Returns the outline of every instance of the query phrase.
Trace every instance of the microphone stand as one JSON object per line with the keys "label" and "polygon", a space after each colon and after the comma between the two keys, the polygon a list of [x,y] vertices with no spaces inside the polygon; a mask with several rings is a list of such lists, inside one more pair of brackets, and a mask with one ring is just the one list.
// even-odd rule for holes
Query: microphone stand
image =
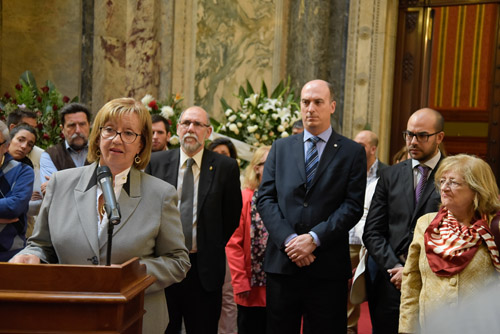
{"label": "microphone stand", "polygon": [[106,266],[110,266],[111,264],[112,237],[113,235],[114,226],[119,224],[121,220],[121,214],[120,212],[118,202],[116,210],[110,210],[109,206],[106,202],[105,206],[105,210],[107,214],[108,220],[108,226],[107,233],[108,231],[107,251]]}

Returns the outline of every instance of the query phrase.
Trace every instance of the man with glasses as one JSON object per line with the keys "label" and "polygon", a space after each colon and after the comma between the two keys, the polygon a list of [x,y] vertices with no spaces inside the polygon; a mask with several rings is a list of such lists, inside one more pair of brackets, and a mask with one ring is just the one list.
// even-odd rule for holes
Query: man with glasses
{"label": "man with glasses", "polygon": [[8,152],[10,141],[8,127],[0,120],[0,262],[5,262],[25,247],[26,239],[27,218],[26,215],[33,188],[34,173],[32,168],[28,165],[15,160]]}
{"label": "man with glasses", "polygon": [[172,285],[165,290],[170,321],[166,333],[180,333],[183,319],[187,334],[196,333],[217,333],[222,301],[222,288],[224,281],[226,264],[225,253],[225,245],[238,225],[241,211],[242,203],[239,178],[239,169],[235,159],[204,149],[204,144],[212,132],[207,111],[194,105],[183,112],[177,125],[177,134],[180,139],[181,149],[153,152],[150,163],[146,168],[146,172],[176,186],[179,198],[179,205],[186,245],[190,252],[190,260],[192,267],[183,281]]}
{"label": "man with glasses", "polygon": [[51,175],[56,171],[70,168],[79,167],[90,164],[86,159],[88,151],[88,138],[90,130],[90,123],[91,115],[90,111],[85,105],[78,103],[70,103],[61,109],[60,113],[61,125],[60,125],[62,133],[64,136],[64,141],[49,148],[41,155],[40,164],[40,176],[42,183],[41,188],[43,193],[45,193],[45,188]]}
{"label": "man with glasses", "polygon": [[408,249],[413,237],[413,232],[417,219],[426,213],[437,211],[440,203],[440,196],[434,185],[434,174],[440,162],[443,157],[439,149],[439,145],[444,139],[444,119],[440,113],[427,107],[413,113],[409,119],[406,130],[403,134],[411,158],[382,171],[372,201],[364,229],[363,240],[368,250],[369,256],[367,266],[367,293],[372,324],[374,334],[379,333],[389,334],[398,332],[400,293],[403,267],[405,263]]}

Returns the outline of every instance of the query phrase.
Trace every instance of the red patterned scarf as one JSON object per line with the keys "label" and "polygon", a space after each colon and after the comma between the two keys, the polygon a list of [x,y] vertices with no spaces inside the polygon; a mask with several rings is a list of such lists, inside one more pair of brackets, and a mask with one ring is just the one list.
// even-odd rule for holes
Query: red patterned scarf
{"label": "red patterned scarf", "polygon": [[477,251],[480,244],[484,241],[488,249],[493,264],[496,270],[500,272],[500,258],[498,249],[490,230],[486,216],[472,221],[469,227],[459,223],[448,209],[443,206],[425,231],[424,236],[427,259],[432,270],[437,276],[448,277],[456,274],[460,272],[467,266],[474,256]]}

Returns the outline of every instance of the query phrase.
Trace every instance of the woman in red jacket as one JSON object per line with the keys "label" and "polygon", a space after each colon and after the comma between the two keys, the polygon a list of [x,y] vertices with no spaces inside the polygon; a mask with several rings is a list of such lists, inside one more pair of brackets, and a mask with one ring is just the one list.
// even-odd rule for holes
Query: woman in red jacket
{"label": "woman in red jacket", "polygon": [[266,277],[263,267],[264,256],[268,235],[260,216],[256,209],[257,190],[260,184],[265,162],[271,146],[263,146],[256,151],[248,167],[246,168],[242,194],[243,200],[243,205],[240,220],[240,224],[226,246],[226,253],[231,273],[233,287],[238,310],[238,334],[253,333],[266,333]]}

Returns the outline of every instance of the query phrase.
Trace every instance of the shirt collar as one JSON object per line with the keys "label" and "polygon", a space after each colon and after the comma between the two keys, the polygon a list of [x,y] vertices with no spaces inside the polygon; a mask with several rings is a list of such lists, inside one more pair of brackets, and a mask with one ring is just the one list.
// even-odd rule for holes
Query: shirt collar
{"label": "shirt collar", "polygon": [[[201,150],[192,157],[194,160],[196,165],[200,168],[204,150],[204,148]],[[184,166],[186,160],[190,158],[182,149],[181,147],[180,150],[180,167]]]}
{"label": "shirt collar", "polygon": [[[316,136],[322,139],[321,140],[325,142],[325,143],[328,142],[329,139],[333,131],[330,125],[324,132],[323,132]],[[304,143],[312,137],[314,137],[314,135],[313,135],[305,129],[304,130]]]}
{"label": "shirt collar", "polygon": [[424,165],[432,169],[433,170],[435,169],[441,157],[441,153],[439,149],[437,153],[430,159],[424,163],[420,163],[418,160],[412,159],[412,168],[414,168],[418,166],[419,165]]}

